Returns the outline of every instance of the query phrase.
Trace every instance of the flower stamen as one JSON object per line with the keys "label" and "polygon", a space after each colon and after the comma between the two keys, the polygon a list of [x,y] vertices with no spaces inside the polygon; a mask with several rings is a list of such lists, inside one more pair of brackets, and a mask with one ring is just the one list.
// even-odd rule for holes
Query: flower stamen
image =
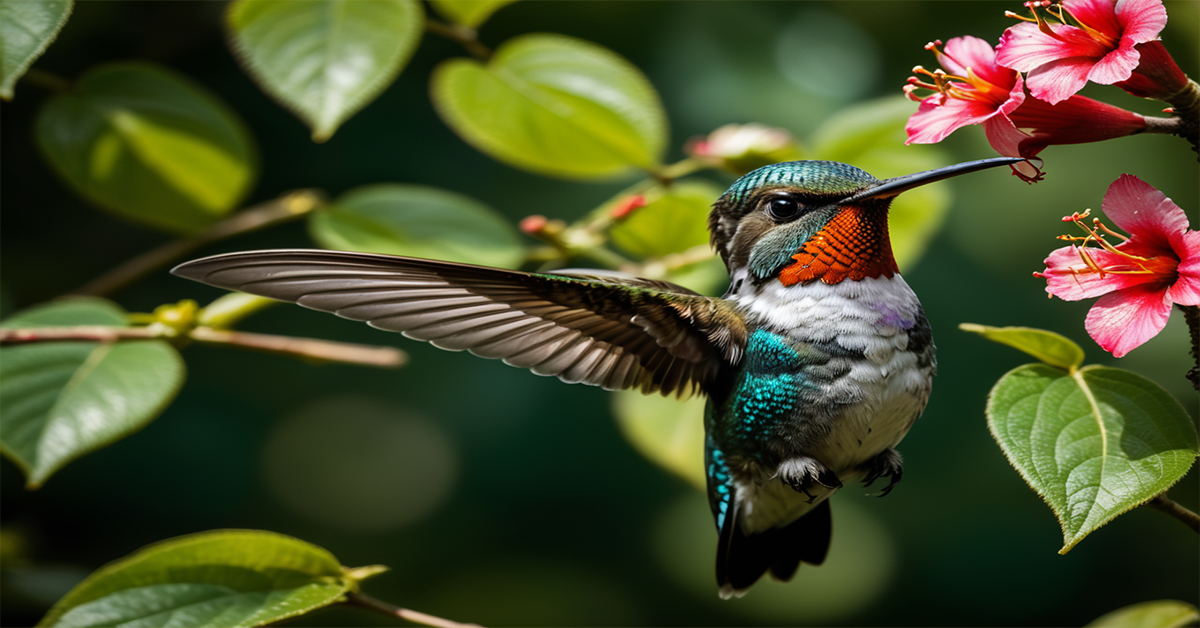
{"label": "flower stamen", "polygon": [[[1081,213],[1077,212],[1063,218],[1063,222],[1073,222],[1086,232],[1087,236],[1058,236],[1059,240],[1081,243],[1076,247],[1081,260],[1086,268],[1068,268],[1069,272],[1075,276],[1091,273],[1098,273],[1101,280],[1108,274],[1131,275],[1171,275],[1175,270],[1179,261],[1172,259],[1166,259],[1161,256],[1141,257],[1121,250],[1105,240],[1104,235],[1108,234],[1127,242],[1129,238],[1107,227],[1097,218],[1093,219],[1090,227],[1083,220],[1091,214],[1089,209]],[[1111,263],[1106,266],[1098,263],[1091,253],[1096,247],[1088,247],[1091,243],[1108,253],[1117,256],[1123,263]]]}

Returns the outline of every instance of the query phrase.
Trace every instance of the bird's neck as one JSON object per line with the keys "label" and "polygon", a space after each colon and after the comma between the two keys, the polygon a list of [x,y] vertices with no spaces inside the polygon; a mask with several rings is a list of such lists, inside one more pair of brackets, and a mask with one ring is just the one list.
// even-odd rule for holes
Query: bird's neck
{"label": "bird's neck", "polygon": [[832,285],[847,279],[854,281],[894,276],[898,271],[891,247],[885,210],[851,206],[843,209],[801,247],[792,258],[794,262],[781,270],[779,280],[785,287],[817,281]]}

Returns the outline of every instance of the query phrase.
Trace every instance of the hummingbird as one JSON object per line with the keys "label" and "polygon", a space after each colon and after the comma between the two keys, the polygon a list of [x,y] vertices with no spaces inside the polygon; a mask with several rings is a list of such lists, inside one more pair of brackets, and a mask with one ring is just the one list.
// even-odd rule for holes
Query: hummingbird
{"label": "hummingbird", "polygon": [[388,330],[450,350],[464,350],[567,382],[680,396],[698,392],[707,396],[704,455],[709,502],[718,533],[716,577],[720,597],[742,596],[764,573],[788,582],[803,562],[819,566],[826,559],[831,537],[830,496],[846,484],[889,479],[880,496],[888,494],[903,477],[902,458],[895,448],[922,413],[930,394],[937,363],[931,329],[918,298],[900,275],[889,239],[888,212],[892,199],[906,190],[955,176],[1022,160],[994,157],[881,181],[855,166],[829,161],[792,161],[765,166],[740,177],[714,204],[708,219],[712,244],[729,271],[729,287],[724,297],[708,297],[671,283],[596,270],[562,270],[534,273],[415,258],[324,250],[261,250],[218,255],[181,264],[172,273],[211,285],[295,303]]}

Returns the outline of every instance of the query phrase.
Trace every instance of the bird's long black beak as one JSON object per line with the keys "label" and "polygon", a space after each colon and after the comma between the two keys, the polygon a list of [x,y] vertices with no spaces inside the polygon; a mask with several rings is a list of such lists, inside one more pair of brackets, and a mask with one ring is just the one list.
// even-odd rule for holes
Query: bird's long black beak
{"label": "bird's long black beak", "polygon": [[1015,164],[1025,160],[1021,158],[1007,157],[999,157],[961,163],[941,168],[884,180],[880,184],[856,194],[840,202],[839,204],[852,203],[868,199],[893,197],[911,189],[941,180],[998,166]]}

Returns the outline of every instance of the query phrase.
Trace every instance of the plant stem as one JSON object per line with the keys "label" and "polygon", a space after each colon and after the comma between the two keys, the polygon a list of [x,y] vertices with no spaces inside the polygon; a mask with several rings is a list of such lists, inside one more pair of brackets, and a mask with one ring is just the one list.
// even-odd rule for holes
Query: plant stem
{"label": "plant stem", "polygon": [[1186,373],[1186,378],[1192,382],[1194,388],[1200,392],[1200,306],[1191,306],[1176,304],[1184,313],[1185,320],[1188,326],[1191,340],[1191,347],[1190,352],[1196,364]]}
{"label": "plant stem", "polygon": [[462,25],[451,25],[426,18],[425,27],[428,32],[454,41],[462,46],[473,56],[479,60],[486,62],[492,57],[492,51],[478,40],[477,32],[473,29]]}
{"label": "plant stem", "polygon": [[346,604],[367,609],[415,623],[438,628],[464,628],[473,627],[478,628],[478,624],[465,624],[404,608],[387,603],[360,592],[349,592],[347,596]]}
{"label": "plant stem", "polygon": [[294,219],[307,214],[325,204],[324,194],[316,190],[298,190],[241,211],[195,235],[175,240],[133,258],[111,270],[70,294],[82,296],[105,296],[124,288],[151,273],[207,245],[230,237]]}
{"label": "plant stem", "polygon": [[1194,152],[1200,153],[1200,85],[1194,80],[1189,80],[1187,85],[1178,92],[1164,99],[1172,108],[1180,121],[1178,130],[1173,133],[1188,141],[1192,146]]}
{"label": "plant stem", "polygon": [[407,361],[407,355],[400,349],[314,339],[214,329],[209,327],[197,327],[189,333],[190,338],[201,343],[233,346],[239,348],[322,362],[339,362],[386,368],[398,368]]}
{"label": "plant stem", "polygon": [[46,71],[35,69],[30,69],[19,79],[29,84],[37,86],[47,90],[59,93],[64,93],[70,91],[72,87],[72,82],[66,78]]}
{"label": "plant stem", "polygon": [[154,324],[149,326],[137,327],[75,326],[36,328],[0,329],[0,344],[18,344],[38,342],[69,341],[112,342],[123,340],[157,339],[177,342],[184,338],[207,344],[223,345],[308,360],[346,363],[385,368],[396,368],[407,362],[407,355],[399,349],[315,339],[222,330],[201,326],[182,333],[166,325]]}
{"label": "plant stem", "polygon": [[86,341],[109,342],[130,339],[159,339],[165,337],[162,330],[149,327],[70,326],[63,327],[0,329],[0,344],[17,344],[48,341]]}
{"label": "plant stem", "polygon": [[1165,491],[1152,499],[1143,506],[1158,510],[1178,519],[1194,531],[1200,534],[1200,515],[1185,508],[1167,497]]}
{"label": "plant stem", "polygon": [[1175,135],[1180,133],[1184,126],[1182,119],[1178,117],[1165,117],[1145,116],[1146,127],[1140,133],[1151,134]]}

